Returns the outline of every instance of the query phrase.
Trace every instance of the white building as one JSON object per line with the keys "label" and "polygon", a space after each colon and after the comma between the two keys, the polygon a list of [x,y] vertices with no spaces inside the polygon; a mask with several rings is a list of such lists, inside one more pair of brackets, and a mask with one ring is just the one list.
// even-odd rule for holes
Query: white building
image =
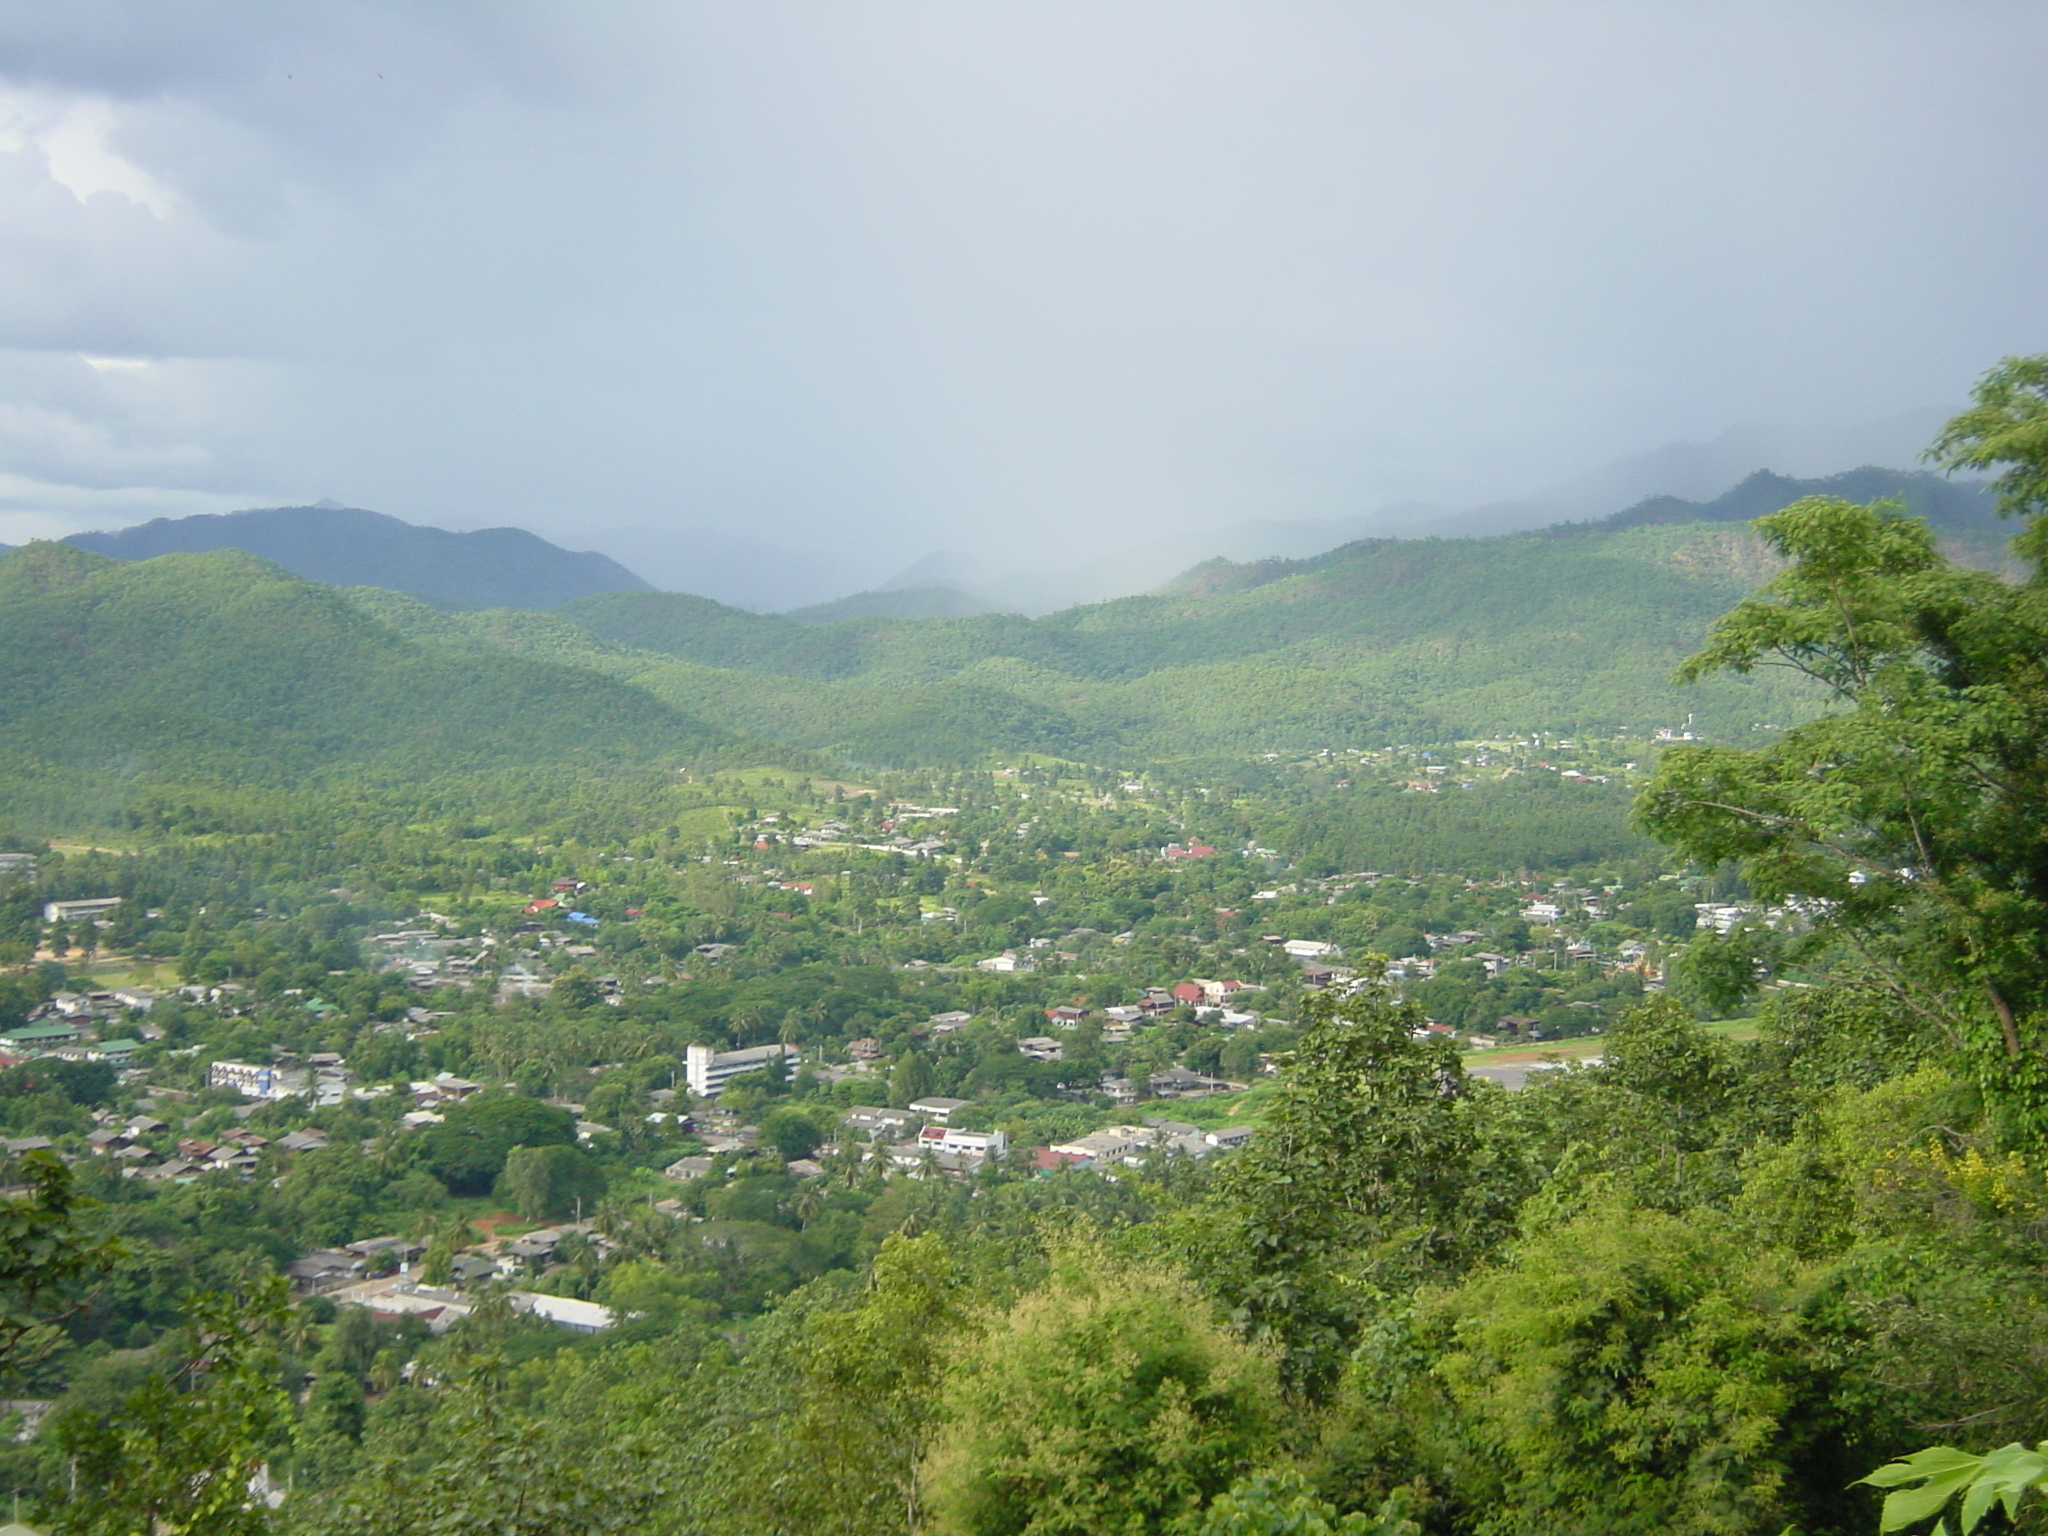
{"label": "white building", "polygon": [[1104,1162],[1116,1162],[1144,1151],[1155,1139],[1155,1132],[1149,1127],[1122,1125],[1099,1130],[1049,1148],[1050,1152],[1077,1159]]}
{"label": "white building", "polygon": [[1284,941],[1281,947],[1289,956],[1300,959],[1319,959],[1338,953],[1338,948],[1335,944],[1326,942],[1300,939],[1290,939]]}
{"label": "white building", "polygon": [[919,1150],[937,1150],[943,1152],[999,1158],[1006,1154],[1008,1145],[1006,1137],[1001,1131],[977,1132],[929,1124],[919,1134]]}
{"label": "white building", "polygon": [[270,1065],[224,1060],[209,1063],[207,1083],[208,1088],[227,1088],[247,1098],[266,1101],[304,1095],[309,1075],[305,1071],[287,1072]]}
{"label": "white building", "polygon": [[1741,904],[1718,904],[1696,903],[1696,926],[1700,928],[1711,928],[1718,934],[1725,935],[1750,918],[1753,910],[1750,906]]}
{"label": "white building", "polygon": [[801,1062],[800,1050],[795,1045],[775,1044],[735,1051],[719,1052],[708,1046],[692,1045],[686,1048],[685,1058],[686,1076],[691,1094],[705,1098],[716,1098],[731,1078],[781,1062],[787,1071]]}
{"label": "white building", "polygon": [[216,1061],[209,1064],[208,1087],[231,1089],[247,1098],[265,1101],[309,1097],[318,1108],[343,1102],[353,1075],[339,1064],[287,1069],[274,1066],[233,1061]]}
{"label": "white building", "polygon": [[574,1332],[595,1333],[611,1327],[615,1320],[610,1310],[602,1305],[573,1298],[529,1292],[516,1291],[509,1294],[509,1300],[514,1309],[538,1317]]}
{"label": "white building", "polygon": [[49,923],[74,922],[82,918],[99,918],[121,903],[121,897],[101,898],[47,902],[44,907],[44,921]]}

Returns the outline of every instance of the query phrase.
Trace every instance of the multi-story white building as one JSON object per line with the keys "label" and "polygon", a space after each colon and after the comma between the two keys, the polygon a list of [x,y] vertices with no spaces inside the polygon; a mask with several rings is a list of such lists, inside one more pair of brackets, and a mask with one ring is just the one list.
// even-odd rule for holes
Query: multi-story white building
{"label": "multi-story white building", "polygon": [[1006,1135],[1000,1131],[978,1132],[928,1124],[919,1134],[920,1150],[929,1149],[943,1152],[971,1154],[985,1158],[1001,1158],[1006,1154],[1008,1146]]}
{"label": "multi-story white building", "polygon": [[209,1088],[228,1088],[250,1099],[269,1100],[300,1096],[306,1092],[309,1074],[303,1071],[288,1072],[271,1065],[226,1060],[210,1062],[207,1082]]}
{"label": "multi-story white building", "polygon": [[721,1053],[708,1046],[692,1045],[686,1048],[685,1057],[686,1079],[691,1093],[702,1098],[716,1098],[731,1078],[782,1062],[786,1071],[801,1063],[800,1050],[794,1045],[776,1044]]}

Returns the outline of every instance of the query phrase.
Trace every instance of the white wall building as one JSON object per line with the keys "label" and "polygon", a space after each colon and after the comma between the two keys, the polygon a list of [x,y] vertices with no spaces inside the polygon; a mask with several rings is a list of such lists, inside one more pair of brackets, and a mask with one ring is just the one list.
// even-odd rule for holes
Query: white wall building
{"label": "white wall building", "polygon": [[801,1061],[800,1050],[794,1045],[777,1044],[721,1053],[708,1046],[692,1045],[686,1048],[685,1059],[686,1077],[691,1094],[705,1098],[716,1098],[731,1078],[782,1062],[786,1070],[795,1068]]}
{"label": "white wall building", "polygon": [[560,1327],[579,1333],[595,1333],[613,1326],[615,1320],[610,1310],[602,1305],[582,1300],[539,1293],[514,1291],[509,1298],[514,1309],[542,1318]]}
{"label": "white wall building", "polygon": [[309,1074],[303,1071],[287,1072],[270,1065],[225,1060],[210,1062],[207,1081],[208,1088],[227,1088],[247,1098],[265,1101],[303,1095],[306,1091]]}
{"label": "white wall building", "polygon": [[1151,1127],[1120,1125],[1105,1128],[1051,1147],[1053,1153],[1075,1158],[1103,1162],[1115,1162],[1142,1152],[1156,1139]]}
{"label": "white wall building", "polygon": [[921,1131],[919,1139],[920,1149],[935,1149],[942,1152],[971,1154],[983,1157],[1000,1158],[1006,1154],[1008,1146],[1005,1134],[999,1131],[977,1132],[929,1124]]}
{"label": "white wall building", "polygon": [[44,921],[50,923],[77,921],[82,918],[99,918],[121,903],[121,897],[101,898],[47,902],[44,907]]}

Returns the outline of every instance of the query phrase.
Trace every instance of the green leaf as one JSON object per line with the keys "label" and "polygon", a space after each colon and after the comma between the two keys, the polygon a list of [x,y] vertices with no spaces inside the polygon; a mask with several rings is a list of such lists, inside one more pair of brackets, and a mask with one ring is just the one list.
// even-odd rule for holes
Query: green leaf
{"label": "green leaf", "polygon": [[1879,1532],[1887,1533],[1915,1525],[1940,1511],[1956,1493],[1967,1487],[1981,1464],[1981,1459],[1951,1451],[1947,1454],[1953,1459],[1946,1470],[1931,1472],[1925,1484],[1917,1489],[1901,1488],[1887,1495],[1883,1506]]}
{"label": "green leaf", "polygon": [[2048,1458],[2023,1445],[2011,1443],[1989,1454],[1966,1495],[1961,1510],[1962,1529],[1966,1533],[1972,1531],[1995,1502],[2003,1505],[2008,1516],[2015,1515],[2024,1492],[2048,1480]]}
{"label": "green leaf", "polygon": [[1985,1460],[1943,1445],[1923,1449],[1905,1458],[1886,1464],[1851,1486],[1895,1487],[1903,1483],[1918,1481],[1939,1473],[1961,1468],[1974,1469]]}

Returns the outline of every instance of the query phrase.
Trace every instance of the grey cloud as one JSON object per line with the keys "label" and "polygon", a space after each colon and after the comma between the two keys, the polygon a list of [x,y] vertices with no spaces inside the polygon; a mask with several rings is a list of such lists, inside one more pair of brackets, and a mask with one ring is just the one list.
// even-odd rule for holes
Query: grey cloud
{"label": "grey cloud", "polygon": [[[0,473],[93,489],[129,478],[139,517],[162,490],[274,503],[326,496],[452,527],[510,522],[644,566],[651,578],[766,603],[833,596],[820,583],[871,584],[943,547],[985,568],[1050,569],[1073,556],[1188,546],[1250,524],[1344,524],[1395,501],[1463,507],[1534,494],[1671,439],[1706,441],[1741,423],[1856,424],[1950,405],[1998,355],[2044,347],[2042,12],[2037,6],[1166,3],[660,5],[85,4],[0,6],[0,85],[112,104],[107,145],[182,199],[173,217],[55,186],[35,145],[0,153],[0,345],[59,356],[112,353],[159,359],[165,388],[146,404],[15,364],[0,369]],[[1793,450],[1754,434],[1730,450]]]}

